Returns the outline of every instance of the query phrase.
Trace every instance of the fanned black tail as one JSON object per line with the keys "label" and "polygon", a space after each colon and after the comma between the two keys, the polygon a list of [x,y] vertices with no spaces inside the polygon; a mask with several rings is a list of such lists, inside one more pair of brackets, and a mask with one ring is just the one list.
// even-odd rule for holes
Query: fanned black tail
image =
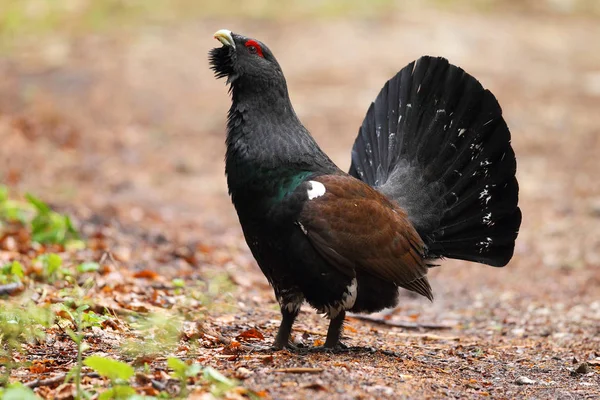
{"label": "fanned black tail", "polygon": [[510,134],[497,101],[491,92],[484,89],[476,79],[443,58],[423,57],[403,68],[397,75],[387,82],[368,111],[353,148],[350,174],[368,183],[395,200],[406,210],[411,221],[427,245],[428,258],[448,257],[478,262],[496,266],[505,266],[513,255],[515,242],[521,222],[521,212],[518,206],[518,184],[516,178],[516,158],[510,143]]}

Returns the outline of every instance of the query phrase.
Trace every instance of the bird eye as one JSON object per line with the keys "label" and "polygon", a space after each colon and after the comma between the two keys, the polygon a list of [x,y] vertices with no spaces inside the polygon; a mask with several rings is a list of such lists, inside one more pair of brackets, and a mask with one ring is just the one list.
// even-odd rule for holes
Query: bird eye
{"label": "bird eye", "polygon": [[261,46],[256,41],[252,40],[248,40],[245,44],[246,48],[247,47],[250,54],[254,54],[264,58],[263,52]]}

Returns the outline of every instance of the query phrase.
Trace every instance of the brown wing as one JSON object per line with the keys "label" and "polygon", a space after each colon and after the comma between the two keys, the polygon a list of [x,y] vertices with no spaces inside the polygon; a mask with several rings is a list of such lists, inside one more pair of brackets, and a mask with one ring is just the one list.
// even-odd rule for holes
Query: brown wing
{"label": "brown wing", "polygon": [[346,175],[327,175],[312,179],[325,185],[325,194],[306,200],[298,221],[307,236],[315,248],[329,263],[347,274],[354,275],[354,269],[360,269],[432,299],[432,293],[426,275],[428,268],[423,259],[423,242],[408,219],[406,213],[394,203],[365,183]]}

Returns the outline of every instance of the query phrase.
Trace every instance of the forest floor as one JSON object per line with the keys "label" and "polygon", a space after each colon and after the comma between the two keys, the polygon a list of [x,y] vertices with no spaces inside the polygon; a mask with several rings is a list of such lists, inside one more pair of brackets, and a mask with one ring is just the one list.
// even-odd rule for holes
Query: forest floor
{"label": "forest floor", "polygon": [[[64,383],[64,374],[77,365],[77,347],[67,328],[76,326],[75,306],[87,303],[83,356],[102,355],[137,366],[130,384],[138,393],[173,398],[181,388],[165,362],[170,356],[213,368],[236,383],[209,374],[188,378],[192,397],[214,395],[296,399],[357,398],[600,398],[600,145],[600,21],[589,16],[563,17],[505,13],[499,14],[453,13],[422,9],[369,19],[266,20],[208,19],[169,26],[155,26],[66,39],[52,38],[21,44],[17,51],[0,57],[0,178],[11,190],[13,200],[30,191],[61,213],[70,214],[86,242],[77,246],[40,246],[32,243],[27,226],[5,225],[0,235],[0,267],[18,259],[24,268],[22,293],[0,299],[3,308],[26,300],[52,308],[56,322],[47,328],[45,338],[31,342],[13,360],[29,363],[12,371],[11,380],[28,383],[40,397],[67,399],[75,396],[75,383]],[[280,315],[271,290],[246,247],[228,196],[223,172],[224,128],[229,101],[224,82],[214,80],[207,64],[207,51],[218,44],[211,34],[222,27],[253,36],[267,43],[283,67],[297,114],[329,155],[343,168],[348,168],[351,144],[369,104],[385,81],[404,65],[424,54],[443,55],[478,78],[499,100],[511,131],[517,159],[523,223],[512,262],[502,269],[448,260],[430,273],[436,300],[432,303],[403,291],[399,307],[366,318],[349,315],[342,340],[352,349],[342,354],[254,351],[251,344],[270,345],[278,326]],[[294,328],[294,341],[307,347],[323,344],[327,321],[305,305]],[[84,366],[83,389],[94,392],[112,383]],[[39,254],[59,254],[64,271],[47,272]]]}

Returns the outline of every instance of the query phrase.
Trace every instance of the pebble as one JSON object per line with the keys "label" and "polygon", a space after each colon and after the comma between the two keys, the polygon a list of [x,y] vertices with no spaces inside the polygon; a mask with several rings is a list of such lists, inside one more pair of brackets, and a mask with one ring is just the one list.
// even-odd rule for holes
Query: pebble
{"label": "pebble", "polygon": [[575,370],[575,372],[579,374],[586,374],[590,372],[590,369],[588,363],[584,362],[583,361]]}
{"label": "pebble", "polygon": [[519,376],[515,381],[516,384],[521,385],[531,385],[536,384],[536,381],[533,380],[525,376]]}

